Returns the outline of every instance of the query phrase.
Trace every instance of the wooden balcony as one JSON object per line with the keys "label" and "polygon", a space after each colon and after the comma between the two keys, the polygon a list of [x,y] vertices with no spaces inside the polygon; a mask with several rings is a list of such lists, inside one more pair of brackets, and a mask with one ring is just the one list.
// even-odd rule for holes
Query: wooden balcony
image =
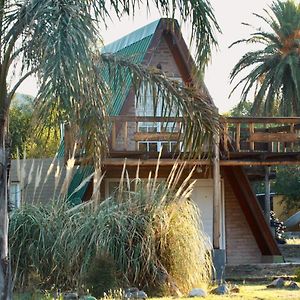
{"label": "wooden balcony", "polygon": [[154,117],[132,116],[114,116],[116,117],[111,117],[112,125],[110,144],[110,156],[132,156],[140,154],[150,156],[157,156],[157,154],[161,149],[165,156],[166,155],[172,155],[176,152],[180,153],[180,133],[182,118],[172,117],[168,118],[164,117]]}
{"label": "wooden balcony", "polygon": [[251,161],[260,162],[266,166],[268,162],[272,165],[279,164],[290,164],[299,163],[300,157],[300,118],[294,117],[287,118],[267,117],[251,118],[253,117],[229,117],[223,119],[222,147],[224,151],[223,158],[229,160],[235,160],[248,161],[251,165]]}
{"label": "wooden balcony", "polygon": [[[300,118],[273,118],[263,117],[259,118],[243,117],[230,117],[226,118],[222,118],[222,130],[220,136],[221,143],[220,147],[221,151],[221,165],[262,165],[293,164],[300,163]],[[182,118],[176,118],[129,116],[116,116],[111,118],[112,122],[112,132],[110,142],[110,158],[155,159],[162,147],[163,158],[168,159],[174,157],[174,154],[180,154],[182,149],[180,135]],[[202,165],[204,162],[197,162]],[[194,159],[191,163],[195,163]]]}

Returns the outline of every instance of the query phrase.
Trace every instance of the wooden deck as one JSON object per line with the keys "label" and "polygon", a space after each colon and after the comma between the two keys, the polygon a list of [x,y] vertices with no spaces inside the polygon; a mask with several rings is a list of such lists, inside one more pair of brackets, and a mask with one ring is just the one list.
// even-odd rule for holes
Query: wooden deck
{"label": "wooden deck", "polygon": [[[259,165],[300,164],[300,118],[274,118],[262,117],[258,118],[242,117],[229,117],[221,119],[222,129],[220,136],[221,165]],[[110,143],[110,157],[107,162],[114,164],[126,157],[133,165],[135,159],[148,160],[145,164],[150,164],[157,158],[159,150],[162,150],[162,158],[171,164],[173,158],[179,156],[183,151],[181,144],[181,134],[180,136],[182,118],[145,117],[133,116],[117,116],[112,118],[112,133]],[[210,164],[204,158],[203,161],[189,161],[193,164]]]}

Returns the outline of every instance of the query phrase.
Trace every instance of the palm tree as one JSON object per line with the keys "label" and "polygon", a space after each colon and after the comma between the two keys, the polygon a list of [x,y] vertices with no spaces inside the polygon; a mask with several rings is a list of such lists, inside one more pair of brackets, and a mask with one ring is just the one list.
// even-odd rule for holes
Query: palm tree
{"label": "palm tree", "polygon": [[[129,61],[101,55],[99,51],[100,31],[111,14],[116,14],[119,18],[123,15],[133,15],[137,7],[143,4],[148,7],[150,1],[96,0],[85,1],[75,0],[0,0],[0,216],[0,299],[10,299],[8,246],[7,175],[9,157],[7,149],[8,135],[8,113],[12,97],[22,82],[30,75],[36,74],[39,79],[40,86],[35,102],[35,107],[41,122],[46,120],[50,123],[68,121],[79,127],[87,145],[91,150],[96,163],[106,144],[108,127],[106,106],[109,102],[110,92],[101,75],[104,64],[114,64],[121,68],[130,68],[140,83],[151,82],[162,92],[166,104],[175,103],[181,108],[186,116],[186,126],[195,132],[202,130],[203,135],[212,135],[217,115],[212,107],[201,94],[190,88],[173,85],[161,74],[150,72],[144,67],[133,64]],[[208,0],[190,1],[153,0],[154,5],[164,14],[173,17],[175,10],[179,11],[182,21],[191,23],[193,36],[196,47],[195,59],[199,69],[203,70],[211,53],[211,47],[217,44],[213,32],[219,29]],[[19,80],[14,86],[10,86],[9,75],[17,62],[21,65],[21,75]],[[98,126],[82,126],[88,119],[90,124],[97,122]],[[196,98],[200,101],[190,101]]]}
{"label": "palm tree", "polygon": [[261,19],[271,30],[265,31],[260,27],[247,39],[237,41],[233,45],[238,43],[255,44],[262,46],[261,50],[247,52],[234,67],[230,76],[232,82],[239,74],[247,74],[234,86],[233,92],[238,86],[242,85],[242,101],[246,101],[248,96],[251,91],[255,90],[254,101],[252,109],[252,113],[262,113],[265,115],[271,115],[275,112],[280,115],[287,116],[300,116],[300,10],[300,5],[291,0],[286,1],[274,1],[271,5],[269,10],[264,10],[266,17],[255,13],[254,15]]}

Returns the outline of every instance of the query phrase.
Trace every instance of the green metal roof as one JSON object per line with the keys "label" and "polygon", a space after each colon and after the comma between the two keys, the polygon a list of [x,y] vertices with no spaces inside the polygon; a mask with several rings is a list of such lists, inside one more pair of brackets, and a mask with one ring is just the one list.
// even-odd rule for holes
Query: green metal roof
{"label": "green metal roof", "polygon": [[[126,58],[131,60],[136,63],[142,63],[146,53],[152,40],[153,35],[155,32],[160,20],[157,20],[129,34],[106,46],[102,49],[102,53],[112,53],[118,56]],[[130,89],[132,83],[132,79],[129,70],[124,70],[120,76],[119,82],[114,81],[113,84],[109,79],[108,70],[104,70],[103,75],[111,89],[113,94],[112,99],[111,111],[109,113],[114,116],[119,114],[125,101]]]}
{"label": "green metal roof", "polygon": [[64,158],[64,139],[61,139],[59,147],[57,151],[56,155],[58,159]]}
{"label": "green metal roof", "polygon": [[104,46],[102,53],[117,53],[121,50],[138,42],[139,42],[145,38],[153,35],[160,21],[160,19],[142,27],[123,37],[109,44]]}
{"label": "green metal roof", "polygon": [[79,166],[76,170],[68,189],[67,198],[68,202],[73,206],[80,204],[88,186],[89,182],[83,185],[83,187],[74,193],[75,189],[88,177],[94,172],[94,170],[93,166],[86,165],[88,166]]}

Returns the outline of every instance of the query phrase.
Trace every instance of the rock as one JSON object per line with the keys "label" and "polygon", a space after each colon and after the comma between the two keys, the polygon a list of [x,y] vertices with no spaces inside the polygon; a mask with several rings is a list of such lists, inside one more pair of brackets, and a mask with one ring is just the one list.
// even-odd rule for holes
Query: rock
{"label": "rock", "polygon": [[230,288],[230,292],[233,293],[239,293],[240,292],[240,288],[236,285],[234,285]]}
{"label": "rock", "polygon": [[69,292],[71,293],[64,293],[63,299],[66,300],[75,300],[79,299],[78,294],[74,292]]}
{"label": "rock", "polygon": [[143,291],[141,291],[137,288],[127,288],[126,290],[125,288],[124,298],[127,299],[144,299],[148,298],[147,294]]}
{"label": "rock", "polygon": [[135,299],[144,299],[148,298],[147,294],[143,291],[136,291],[138,292],[133,292],[132,294],[132,298]]}
{"label": "rock", "polygon": [[131,293],[137,292],[140,290],[138,288],[134,287],[130,287],[125,289],[125,293],[128,293],[126,292]]}
{"label": "rock", "polygon": [[229,293],[229,289],[227,285],[225,284],[221,284],[223,285],[220,285],[216,288],[211,291],[211,293],[218,295],[224,295]]}
{"label": "rock", "polygon": [[300,288],[296,282],[292,281],[291,281],[287,287],[290,289],[299,290]]}
{"label": "rock", "polygon": [[85,300],[97,300],[97,298],[93,296],[89,295],[84,296],[82,299]]}
{"label": "rock", "polygon": [[204,289],[199,288],[195,288],[190,291],[188,296],[191,297],[206,297],[207,295],[206,291],[202,290]]}
{"label": "rock", "polygon": [[267,288],[280,288],[284,287],[284,280],[282,278],[278,278],[274,280],[268,285],[267,284]]}

